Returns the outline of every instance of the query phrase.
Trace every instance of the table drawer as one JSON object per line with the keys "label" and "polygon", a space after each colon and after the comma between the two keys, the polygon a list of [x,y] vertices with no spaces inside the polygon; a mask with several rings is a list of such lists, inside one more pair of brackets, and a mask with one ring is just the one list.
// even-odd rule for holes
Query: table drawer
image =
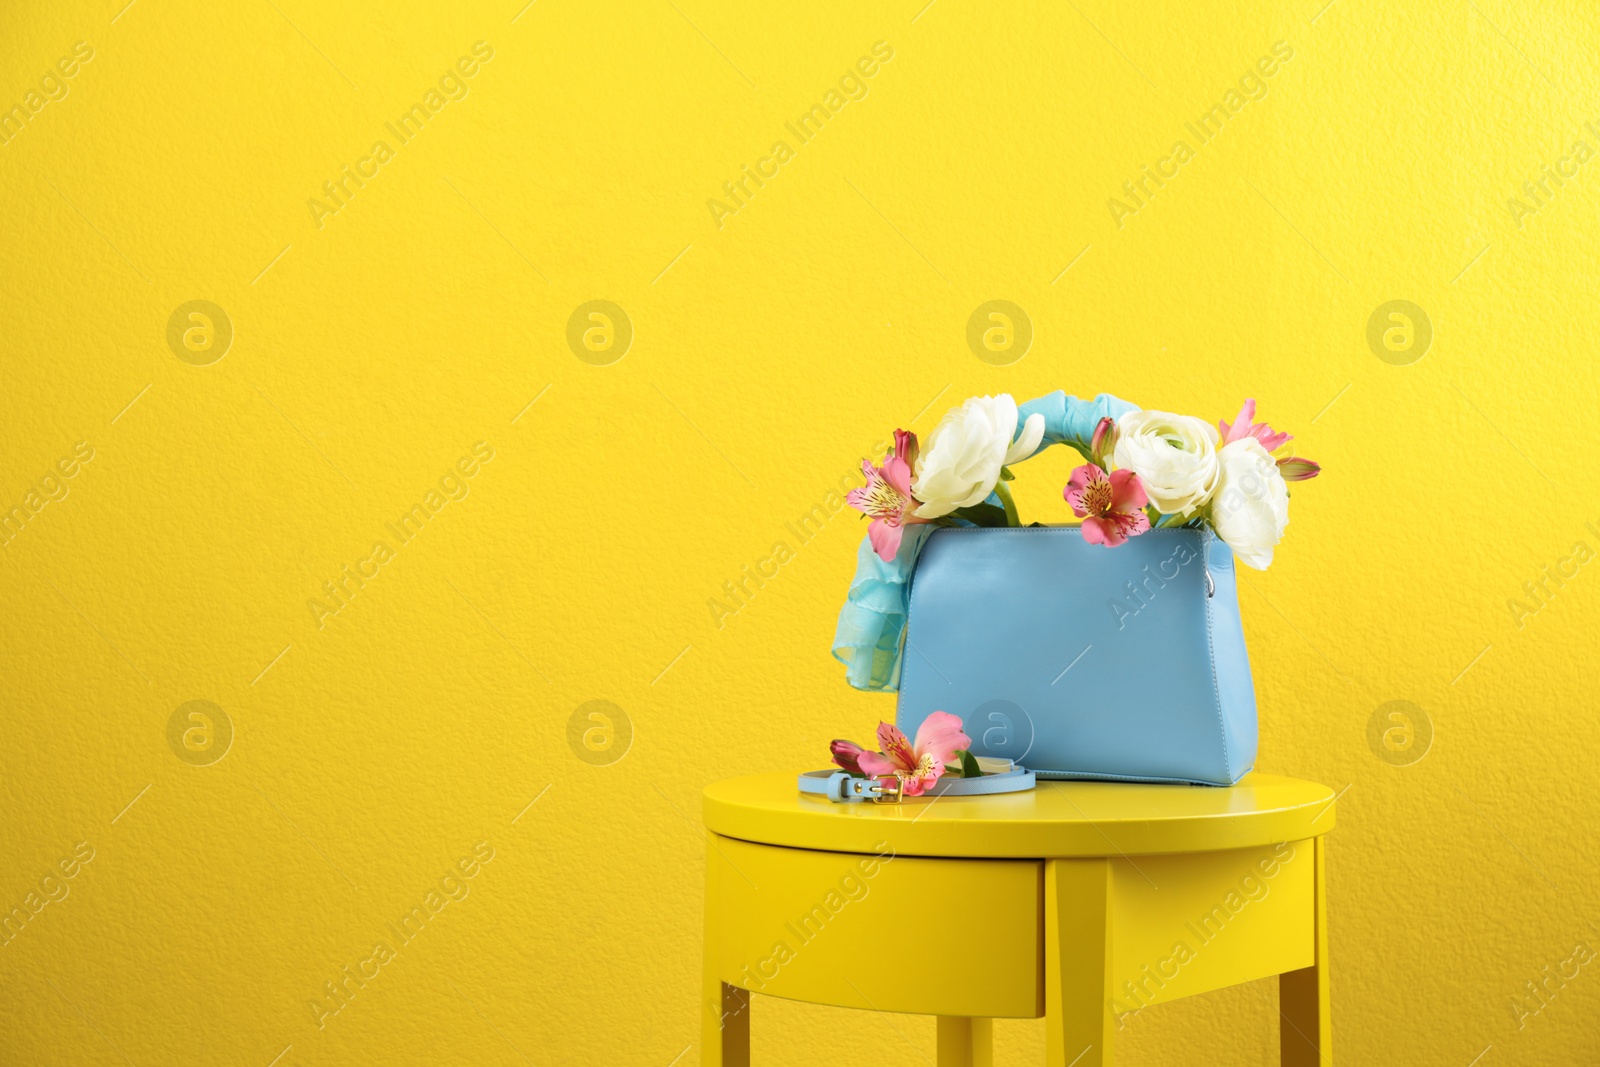
{"label": "table drawer", "polygon": [[828,852],[764,845],[708,834],[705,923],[707,967],[723,981],[761,994],[862,1009],[980,1017],[1036,1018],[1043,1013],[1042,901],[1044,864],[1035,860],[968,860],[897,856],[885,846],[878,854]]}
{"label": "table drawer", "polygon": [[1314,962],[1315,844],[1311,839],[1272,846],[1183,855],[1112,858],[1111,986],[1114,1012],[1128,1011],[1311,966]]}

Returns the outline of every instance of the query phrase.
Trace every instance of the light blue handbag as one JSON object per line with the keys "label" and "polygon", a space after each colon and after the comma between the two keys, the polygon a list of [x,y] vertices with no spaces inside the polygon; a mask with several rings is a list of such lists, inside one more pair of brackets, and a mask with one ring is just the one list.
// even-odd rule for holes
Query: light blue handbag
{"label": "light blue handbag", "polygon": [[1157,528],[1112,549],[1084,542],[1077,527],[940,527],[928,536],[912,571],[900,670],[897,725],[911,737],[928,714],[941,709],[962,718],[976,754],[1010,758],[1045,778],[1083,778],[1230,785],[1252,768],[1258,750],[1255,699],[1237,601],[1234,556],[1209,529]]}
{"label": "light blue handbag", "polygon": [[[1157,528],[1112,548],[1084,543],[1078,527],[947,527],[907,526],[897,556],[881,561],[866,537],[859,546],[856,571],[839,618],[832,649],[852,687],[870,692],[899,691],[897,724],[910,736],[931,712],[942,709],[962,718],[976,754],[1010,758],[1040,776],[1231,785],[1253,767],[1258,746],[1254,693],[1239,615],[1233,553],[1207,529]],[[1046,423],[1040,449],[1062,444],[1090,457],[1093,431],[1103,417],[1118,418],[1135,406],[1108,393],[1082,400],[1058,391],[1018,406],[1018,429],[1036,414]]]}

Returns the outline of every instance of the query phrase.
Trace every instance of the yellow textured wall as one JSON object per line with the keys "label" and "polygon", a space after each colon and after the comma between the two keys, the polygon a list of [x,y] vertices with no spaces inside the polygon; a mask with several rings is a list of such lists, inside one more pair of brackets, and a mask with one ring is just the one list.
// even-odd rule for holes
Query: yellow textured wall
{"label": "yellow textured wall", "polygon": [[[926,433],[944,408],[973,393],[1113,392],[1148,405],[1220,418],[1251,394],[1327,473],[1298,489],[1280,560],[1241,591],[1261,706],[1262,769],[1322,780],[1343,792],[1330,849],[1336,1050],[1350,1064],[1595,1063],[1600,974],[1562,962],[1598,941],[1593,785],[1599,520],[1594,322],[1600,117],[1595,17],[1568,3],[1215,2],[1158,12],[1099,0],[1000,8],[954,0],[748,8],[699,0],[408,5],[109,0],[11,9],[0,19],[0,106],[19,105],[0,147],[0,509],[18,507],[1,551],[0,907],[24,909],[0,946],[0,1061],[21,1064],[690,1064],[698,1057],[699,788],[726,774],[820,765],[830,736],[865,737],[893,700],[849,691],[827,648],[863,524],[841,511],[804,542],[790,529],[901,422]],[[1275,984],[1266,982],[1139,1014],[1122,1037],[1130,1064],[1275,1063]],[[932,1058],[932,1023],[760,1001],[754,1029],[762,1063]],[[995,366],[967,346],[968,317],[996,298],[1023,308],[1034,335],[1023,359]],[[1066,456],[1021,468],[1026,517],[1062,522]],[[806,143],[786,128],[877,49],[863,87]],[[1369,345],[1369,319],[1397,299],[1422,312],[1410,350]],[[568,320],[593,299],[625,309],[609,352],[590,353]],[[732,614],[707,605],[782,541],[793,556]],[[873,958],[922,963],[930,934],[886,929]],[[1042,1056],[1041,1023],[998,1027],[1006,1063]],[[378,971],[341,1010],[313,1007],[345,966]],[[764,160],[778,171],[740,205],[721,188]],[[1384,746],[1390,701],[1410,703],[1411,749]],[[585,748],[591,701],[610,702],[611,750]],[[405,140],[389,127],[433,88],[437,105]],[[1234,100],[1221,132],[1204,143],[1184,125]],[[1177,173],[1137,202],[1121,189],[1158,165]],[[322,589],[350,566],[372,575],[341,603]],[[385,932],[415,906],[431,917],[408,943]],[[420,503],[427,523],[405,541],[389,527]]]}

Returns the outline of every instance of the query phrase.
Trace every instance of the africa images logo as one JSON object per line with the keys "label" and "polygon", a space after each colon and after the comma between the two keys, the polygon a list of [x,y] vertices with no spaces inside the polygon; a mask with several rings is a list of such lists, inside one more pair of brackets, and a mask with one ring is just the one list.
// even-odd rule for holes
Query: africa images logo
{"label": "africa images logo", "polygon": [[327,620],[338,615],[370,582],[381,576],[382,568],[398,556],[397,548],[411,544],[449,503],[466,499],[472,489],[469,483],[496,455],[491,443],[479,440],[471,446],[470,454],[465,453],[438,478],[436,488],[430,487],[418,503],[414,503],[393,523],[385,523],[386,529],[393,535],[394,545],[385,540],[374,540],[367,555],[358,559],[354,565],[343,564],[334,579],[322,582],[323,597],[312,596],[305,602],[319,630],[323,629]]}
{"label": "africa images logo", "polygon": [[[1581,169],[1594,155],[1594,149],[1581,136],[1573,140],[1568,151],[1548,163],[1541,163],[1538,174],[1523,183],[1518,191],[1505,202],[1516,228],[1523,229],[1527,220],[1556,199],[1568,183],[1580,177]],[[1582,127],[1590,136],[1600,139],[1600,129],[1593,120]]]}
{"label": "africa images logo", "polygon": [[[494,48],[482,40],[472,44],[471,56],[463,55],[437,79],[437,86],[430,86],[418,102],[414,102],[393,122],[385,123],[385,127],[400,146],[408,145],[449,102],[463,100],[470,91],[467,81],[495,56]],[[326,199],[308,198],[307,205],[317,229],[323,229],[325,218],[336,214],[349,203],[362,188],[379,175],[382,167],[397,156],[396,148],[381,138],[373,143],[368,154],[359,158],[351,165],[343,165],[337,178],[323,182],[322,193]]]}
{"label": "africa images logo", "polygon": [[1168,153],[1155,161],[1153,174],[1151,166],[1143,166],[1138,177],[1122,183],[1122,192],[1128,199],[1108,198],[1107,207],[1118,230],[1124,227],[1126,217],[1135,215],[1148,204],[1158,190],[1179,176],[1181,166],[1197,156],[1198,150],[1220,135],[1226,123],[1241,113],[1249,102],[1265,99],[1270,89],[1268,80],[1295,56],[1294,48],[1288,42],[1280,40],[1271,45],[1271,54],[1262,56],[1238,79],[1237,87],[1228,87],[1218,104],[1214,104],[1194,121],[1184,123],[1185,129],[1197,144],[1193,146],[1182,137],[1173,143]]}
{"label": "africa images logo", "polygon": [[[838,116],[849,102],[864,100],[870,91],[868,81],[886,64],[894,58],[895,50],[888,42],[881,40],[872,45],[871,55],[862,55],[838,79],[837,88],[830,87],[819,102],[812,105],[793,121],[784,124],[786,130],[793,136],[796,146],[804,146],[820,134],[827,123]],[[706,203],[713,221],[720,231],[727,217],[735,215],[754,198],[755,193],[780,174],[781,168],[797,156],[797,150],[787,140],[779,139],[772,144],[768,154],[755,159],[754,173],[749,165],[741,165],[740,176],[723,183],[722,194],[728,199],[709,198]]]}
{"label": "africa images logo", "polygon": [[71,52],[58,58],[52,68],[47,68],[38,81],[38,89],[31,88],[24,94],[20,103],[14,103],[7,109],[0,103],[0,144],[7,145],[24,131],[26,127],[48,104],[63,101],[68,95],[71,89],[69,82],[95,55],[94,47],[84,40],[75,42]]}

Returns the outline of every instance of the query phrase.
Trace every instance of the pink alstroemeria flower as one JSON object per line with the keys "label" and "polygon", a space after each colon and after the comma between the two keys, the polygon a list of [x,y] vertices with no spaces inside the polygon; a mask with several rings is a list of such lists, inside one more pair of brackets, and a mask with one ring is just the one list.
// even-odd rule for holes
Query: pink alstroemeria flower
{"label": "pink alstroemeria flower", "polygon": [[1303,481],[1316,477],[1321,471],[1320,465],[1312,460],[1295,456],[1289,456],[1278,460],[1277,465],[1279,472],[1286,481]]}
{"label": "pink alstroemeria flower", "polygon": [[1224,421],[1219,421],[1218,426],[1221,436],[1221,446],[1248,437],[1255,437],[1269,453],[1274,451],[1293,438],[1288,433],[1274,432],[1271,426],[1265,423],[1253,423],[1256,409],[1256,401],[1252,398],[1246,400],[1231,426]]}
{"label": "pink alstroemeria flower", "polygon": [[864,751],[860,746],[847,740],[835,739],[830,743],[830,752],[835,763],[843,769],[853,774],[864,774],[859,765],[859,757]]}
{"label": "pink alstroemeria flower", "polygon": [[[1218,426],[1222,436],[1222,445],[1250,437],[1256,438],[1269,453],[1293,439],[1288,433],[1276,432],[1266,423],[1252,423],[1256,408],[1254,399],[1247,399],[1231,426],[1219,420]],[[1322,468],[1315,461],[1297,456],[1289,456],[1276,460],[1279,472],[1286,481],[1303,481],[1316,477]]]}
{"label": "pink alstroemeria flower", "polygon": [[1103,417],[1097,424],[1091,440],[1091,454],[1092,462],[1102,467],[1106,466],[1105,457],[1111,450],[1114,444],[1115,436],[1115,420],[1109,417]]}
{"label": "pink alstroemeria flower", "polygon": [[1085,542],[1114,547],[1150,529],[1149,520],[1143,509],[1148,504],[1148,496],[1137,474],[1130,469],[1120,469],[1109,474],[1101,467],[1091,463],[1075,468],[1062,494],[1076,516],[1083,519],[1082,534]]}
{"label": "pink alstroemeria flower", "polygon": [[956,752],[970,748],[971,740],[964,732],[960,718],[946,712],[936,711],[927,717],[919,727],[915,741],[909,741],[901,730],[891,723],[880,722],[877,735],[883,753],[870,752],[850,742],[836,740],[831,745],[834,761],[846,770],[874,778],[894,777],[899,780],[902,796],[920,796],[945,773],[946,764],[956,760]]}
{"label": "pink alstroemeria flower", "polygon": [[911,494],[911,478],[918,451],[918,441],[914,433],[897,428],[893,451],[877,469],[867,459],[862,462],[867,485],[850,491],[846,498],[849,505],[872,517],[869,529],[869,538],[877,555],[886,562],[892,561],[898,552],[905,525],[930,522],[914,515],[919,503]]}

